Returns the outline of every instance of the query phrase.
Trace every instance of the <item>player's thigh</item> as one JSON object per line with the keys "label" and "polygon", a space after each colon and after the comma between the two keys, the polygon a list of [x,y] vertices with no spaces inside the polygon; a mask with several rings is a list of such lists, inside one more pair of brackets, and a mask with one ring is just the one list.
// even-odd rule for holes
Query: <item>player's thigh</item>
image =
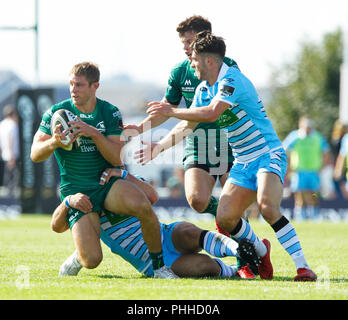
{"label": "player's thigh", "polygon": [[227,181],[222,190],[219,202],[217,218],[224,219],[230,217],[234,217],[232,218],[238,219],[242,216],[244,212],[253,202],[256,198],[256,192],[253,190],[231,183]]}
{"label": "player's thigh", "polygon": [[226,173],[220,176],[219,180],[222,187],[224,187],[225,184],[228,178],[229,174],[229,172],[226,172]]}
{"label": "player's thigh", "polygon": [[200,168],[194,168],[194,167],[185,171],[185,191],[187,199],[200,199],[209,202],[210,197],[215,184],[215,180],[213,176],[212,176],[206,171]]}
{"label": "player's thigh", "polygon": [[102,251],[100,243],[100,226],[99,217],[98,213],[94,212],[83,216],[73,225],[71,230],[74,242],[80,256],[85,257],[89,257],[93,256],[97,259],[101,257]]}
{"label": "player's thigh", "polygon": [[175,248],[178,252],[183,254],[192,253],[198,253],[201,249],[199,245],[199,240],[202,230],[193,224],[188,222],[181,222],[176,225],[172,233],[172,242]]}
{"label": "player's thigh", "polygon": [[105,199],[104,204],[104,208],[112,212],[120,214],[137,215],[137,213],[140,213],[144,206],[152,206],[142,190],[134,184],[124,180],[117,180],[112,186],[109,191]]}
{"label": "player's thigh", "polygon": [[258,204],[262,206],[262,204],[276,208],[280,208],[280,206],[283,196],[283,185],[278,175],[274,173],[270,172],[266,172],[259,174],[258,179],[257,200]]}
{"label": "player's thigh", "polygon": [[186,254],[181,256],[175,260],[171,267],[175,274],[181,277],[192,277],[213,276],[218,276],[220,272],[220,268],[218,264],[211,258],[204,254],[195,253],[197,254]]}

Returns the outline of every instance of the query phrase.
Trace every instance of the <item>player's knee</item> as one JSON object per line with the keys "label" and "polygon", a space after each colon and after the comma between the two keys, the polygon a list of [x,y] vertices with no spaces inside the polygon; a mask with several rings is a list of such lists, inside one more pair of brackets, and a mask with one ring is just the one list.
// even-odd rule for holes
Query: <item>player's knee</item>
{"label": "player's knee", "polygon": [[259,210],[261,213],[263,217],[267,222],[272,224],[274,221],[278,220],[281,215],[279,206],[276,206],[266,199],[261,199],[258,204],[259,208]]}
{"label": "player's knee", "polygon": [[191,207],[196,211],[200,213],[203,213],[207,207],[209,202],[207,202],[207,200],[202,198],[199,194],[195,194],[188,197],[188,201]]}
{"label": "player's knee", "polygon": [[131,210],[134,215],[140,219],[148,217],[154,214],[150,201],[146,198],[145,197],[141,199],[138,199],[133,205]]}
{"label": "player's knee", "polygon": [[187,222],[183,222],[183,223],[178,224],[175,228],[173,232],[173,241],[174,245],[179,247],[185,251],[185,252],[189,252],[194,253],[200,251],[199,242],[200,235],[202,231],[202,230],[192,224]]}
{"label": "player's knee", "polygon": [[79,258],[79,260],[83,267],[87,268],[88,269],[93,269],[97,267],[101,262],[103,257],[102,258],[102,253],[92,253],[94,254],[82,255]]}

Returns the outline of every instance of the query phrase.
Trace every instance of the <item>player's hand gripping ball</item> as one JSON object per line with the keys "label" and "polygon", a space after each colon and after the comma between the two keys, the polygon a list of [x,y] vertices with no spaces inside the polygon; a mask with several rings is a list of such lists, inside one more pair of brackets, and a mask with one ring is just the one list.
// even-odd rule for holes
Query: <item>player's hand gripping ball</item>
{"label": "player's hand gripping ball", "polygon": [[[76,121],[77,119],[76,115],[69,111],[69,110],[64,109],[60,109],[55,112],[54,113],[51,120],[51,132],[53,133],[56,126],[60,124],[61,126],[61,132],[70,128],[68,122],[72,121]],[[70,135],[66,135],[66,139],[65,140],[61,140],[61,142],[65,147],[64,149],[69,151],[78,147],[78,139],[71,143],[72,139]],[[69,130],[72,134],[76,129],[74,130]]]}

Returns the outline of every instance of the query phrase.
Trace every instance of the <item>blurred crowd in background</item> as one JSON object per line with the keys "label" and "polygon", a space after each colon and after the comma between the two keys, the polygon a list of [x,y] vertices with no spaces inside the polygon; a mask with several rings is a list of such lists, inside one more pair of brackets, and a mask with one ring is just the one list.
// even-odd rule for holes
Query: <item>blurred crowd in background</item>
{"label": "blurred crowd in background", "polygon": [[[348,199],[347,169],[348,127],[338,120],[333,125],[330,142],[322,135],[313,120],[308,117],[304,116],[299,119],[298,128],[294,128],[282,142],[288,156],[288,169],[284,186],[284,199],[294,198],[294,205],[291,217],[298,220],[314,219],[320,214],[320,199],[337,200]],[[0,123],[0,147],[1,155],[0,176],[1,182],[0,197],[20,198],[20,151],[18,117],[14,106],[8,105],[3,108],[2,119]],[[149,181],[158,191],[161,198],[178,199],[185,199],[184,182],[185,171],[181,165],[176,164],[172,167],[160,168],[160,179]],[[256,206],[251,206],[249,211],[251,217],[258,217],[258,212]],[[213,194],[218,197],[221,191],[221,186],[217,183]]]}

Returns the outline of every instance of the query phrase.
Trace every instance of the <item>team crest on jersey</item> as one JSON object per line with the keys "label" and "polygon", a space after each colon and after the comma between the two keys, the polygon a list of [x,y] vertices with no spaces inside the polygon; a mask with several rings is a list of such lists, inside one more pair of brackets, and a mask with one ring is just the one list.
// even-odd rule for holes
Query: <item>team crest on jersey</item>
{"label": "team crest on jersey", "polygon": [[101,133],[105,133],[106,129],[105,126],[104,121],[99,122],[96,126],[97,130]]}
{"label": "team crest on jersey", "polygon": [[221,95],[224,97],[232,96],[235,90],[235,88],[231,86],[227,85],[224,85],[221,91]]}

